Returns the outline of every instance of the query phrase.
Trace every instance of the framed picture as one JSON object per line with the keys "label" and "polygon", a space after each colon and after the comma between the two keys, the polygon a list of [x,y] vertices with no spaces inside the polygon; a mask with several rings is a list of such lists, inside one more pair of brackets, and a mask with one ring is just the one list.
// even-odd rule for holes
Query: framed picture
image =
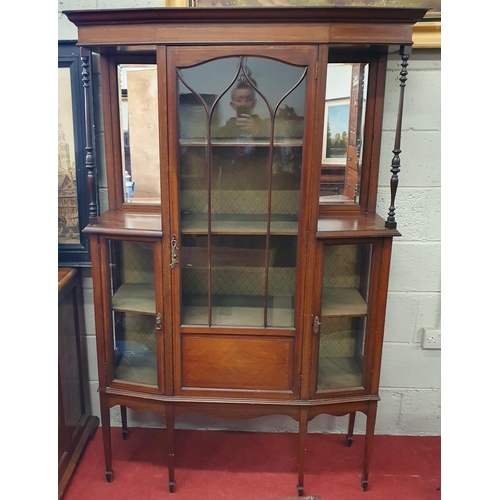
{"label": "framed picture", "polygon": [[301,6],[318,6],[357,7],[361,6],[378,7],[401,7],[428,8],[430,9],[422,21],[415,24],[413,31],[413,36],[414,48],[441,48],[441,0],[393,0],[389,2],[386,0],[280,0],[280,3],[273,0],[163,0],[165,6],[171,7],[275,7],[279,3],[280,6],[290,6],[294,7]]}
{"label": "framed picture", "polygon": [[90,266],[90,261],[88,237],[81,232],[88,223],[88,195],[86,185],[86,177],[85,158],[86,154],[85,99],[81,70],[80,49],[73,43],[60,42],[58,48],[58,259],[59,265],[74,267],[85,267]]}
{"label": "framed picture", "polygon": [[342,98],[340,99],[331,99],[325,101],[324,129],[323,146],[322,164],[333,165],[345,165],[347,157],[350,99]]}
{"label": "framed picture", "polygon": [[[417,7],[430,8],[435,12],[441,12],[441,0],[393,0],[389,2],[386,0],[291,0],[281,0],[280,5],[289,6],[296,6],[300,5],[309,6],[327,6],[350,7],[366,6],[373,7],[385,7],[389,5],[391,7]],[[271,0],[164,0],[165,6],[183,6],[206,7],[235,7],[247,6],[251,7],[268,6],[276,6],[278,2]]]}

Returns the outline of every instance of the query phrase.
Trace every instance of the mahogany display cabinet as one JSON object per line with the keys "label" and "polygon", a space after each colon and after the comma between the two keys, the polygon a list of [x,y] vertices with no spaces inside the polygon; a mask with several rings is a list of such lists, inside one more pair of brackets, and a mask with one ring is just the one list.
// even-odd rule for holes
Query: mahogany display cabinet
{"label": "mahogany display cabinet", "polygon": [[[92,53],[99,54],[109,210],[99,216],[92,197],[89,206],[90,222],[85,230],[90,239],[94,293],[101,415],[107,481],[112,481],[110,407],[121,406],[123,437],[127,437],[126,409],[156,411],[165,417],[170,492],[175,491],[173,438],[176,417],[187,411],[234,419],[280,414],[298,421],[297,467],[299,496],[304,495],[305,448],[308,422],[320,414],[349,415],[346,444],[351,446],[356,412],[367,415],[361,485],[366,490],[376,417],[392,240],[400,234],[396,227],[395,201],[400,167],[402,113],[413,25],[425,15],[426,8],[269,8],[175,8],[65,11],[77,28],[85,87],[89,87],[88,61]],[[390,52],[401,54],[400,94],[392,164],[387,166],[387,183],[391,189],[391,204],[385,217],[375,214],[387,59]],[[89,140],[86,153],[89,193],[94,193],[97,164],[94,146]]]}

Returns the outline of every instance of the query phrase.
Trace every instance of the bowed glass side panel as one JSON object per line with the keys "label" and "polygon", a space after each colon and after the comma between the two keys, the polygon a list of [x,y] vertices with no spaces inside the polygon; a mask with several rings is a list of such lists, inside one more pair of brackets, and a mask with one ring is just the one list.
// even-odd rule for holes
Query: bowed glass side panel
{"label": "bowed glass side panel", "polygon": [[363,379],[363,364],[367,317],[368,313],[368,296],[372,245],[368,244],[357,244],[355,245],[325,245],[323,259],[324,264],[322,289],[321,322],[319,333],[319,355],[317,379],[317,391],[327,391],[361,387]]}
{"label": "bowed glass side panel", "polygon": [[121,381],[158,387],[157,360],[157,338],[154,257],[154,243],[145,242],[108,240],[108,250],[109,254],[112,327],[113,369],[113,379]]}

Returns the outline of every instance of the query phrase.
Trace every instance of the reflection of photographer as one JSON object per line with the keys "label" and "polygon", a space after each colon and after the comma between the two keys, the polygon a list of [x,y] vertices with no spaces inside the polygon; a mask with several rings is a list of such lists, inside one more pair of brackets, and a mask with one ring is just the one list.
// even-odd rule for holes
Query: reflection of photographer
{"label": "reflection of photographer", "polygon": [[231,93],[231,100],[230,105],[237,115],[229,119],[224,126],[220,127],[216,134],[218,137],[241,137],[242,135],[249,136],[264,136],[269,134],[269,132],[266,133],[263,120],[256,114],[252,114],[256,101],[255,90],[247,81],[240,81]]}
{"label": "reflection of photographer", "polygon": [[232,117],[221,127],[212,132],[214,136],[223,142],[227,139],[229,147],[217,147],[212,149],[213,154],[212,159],[213,179],[217,179],[217,185],[218,189],[242,190],[255,189],[261,190],[267,188],[267,174],[269,166],[269,147],[259,147],[257,138],[269,138],[269,120],[262,120],[257,114],[253,113],[256,103],[256,82],[240,79],[232,89],[230,105],[236,116]]}

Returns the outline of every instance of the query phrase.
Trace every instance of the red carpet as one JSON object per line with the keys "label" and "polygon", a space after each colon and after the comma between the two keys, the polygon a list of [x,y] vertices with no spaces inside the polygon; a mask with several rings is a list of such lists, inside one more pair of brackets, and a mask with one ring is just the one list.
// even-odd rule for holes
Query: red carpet
{"label": "red carpet", "polygon": [[[177,430],[175,436],[176,468],[175,472],[176,492],[171,495],[168,491],[167,453],[163,442],[167,431],[159,429],[130,428],[128,441],[121,440],[121,429],[112,428],[112,446],[114,478],[112,483],[106,483],[101,431],[100,427],[83,454],[62,500],[154,500],[158,499],[179,500],[256,500],[296,496],[296,462],[298,437],[294,434]],[[441,454],[441,437],[375,436],[368,490],[364,493],[361,488],[361,475],[364,437],[355,435],[352,447],[345,447],[345,436],[336,434],[330,435],[308,434],[305,470],[305,495],[318,495],[323,500],[415,500],[440,498]]]}

